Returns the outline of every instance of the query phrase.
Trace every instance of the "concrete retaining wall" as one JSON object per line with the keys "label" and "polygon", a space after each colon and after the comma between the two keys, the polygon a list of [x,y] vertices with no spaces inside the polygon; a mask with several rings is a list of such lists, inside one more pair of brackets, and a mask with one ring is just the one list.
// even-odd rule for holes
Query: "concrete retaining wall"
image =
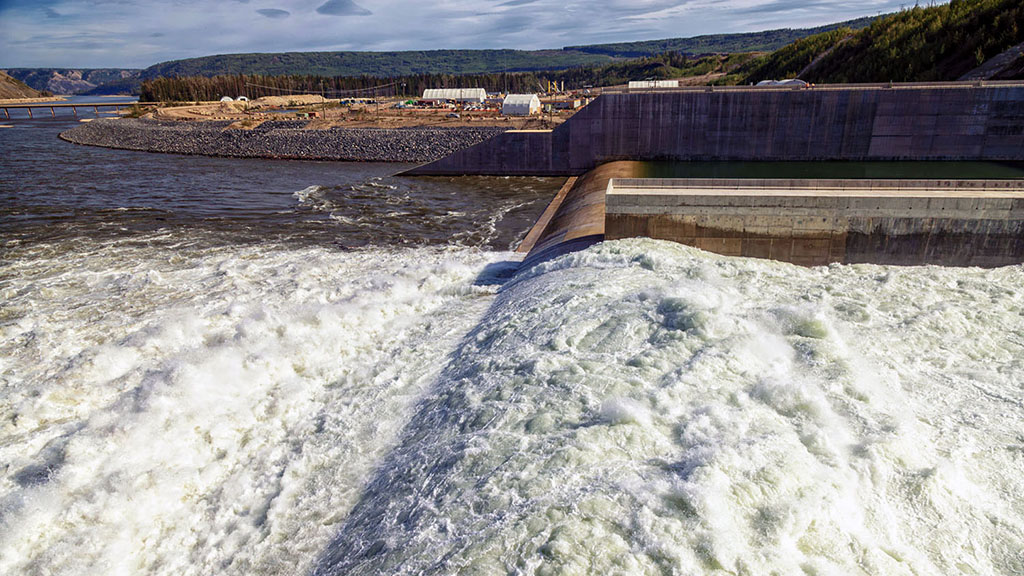
{"label": "concrete retaining wall", "polygon": [[603,163],[616,160],[728,161],[907,160],[1019,160],[1024,158],[1024,84],[989,86],[943,84],[938,86],[812,88],[795,90],[761,90],[753,88],[686,90],[651,93],[602,95],[552,132],[509,132],[408,173],[423,174],[579,175]]}
{"label": "concrete retaining wall", "polygon": [[1019,181],[843,181],[814,180],[672,180],[612,179],[606,194],[606,240],[639,236],[676,241],[725,255],[768,258],[806,265],[821,265],[835,262],[913,265],[928,264],[993,267],[1024,262],[1024,188]]}

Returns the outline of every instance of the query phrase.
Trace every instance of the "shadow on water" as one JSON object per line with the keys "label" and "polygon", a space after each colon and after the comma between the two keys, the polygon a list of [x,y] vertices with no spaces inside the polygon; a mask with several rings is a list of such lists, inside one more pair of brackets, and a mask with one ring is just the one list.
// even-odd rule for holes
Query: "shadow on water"
{"label": "shadow on water", "polygon": [[412,569],[413,573],[450,573],[448,563],[474,543],[479,535],[475,530],[460,530],[458,526],[437,526],[435,512],[464,504],[456,502],[460,488],[452,478],[467,482],[461,488],[477,489],[510,461],[511,457],[475,476],[468,477],[464,470],[454,473],[479,445],[481,435],[497,429],[505,413],[479,407],[480,382],[488,368],[481,361],[489,356],[487,352],[503,332],[494,322],[497,311],[508,306],[508,288],[516,284],[521,263],[507,261],[491,263],[476,277],[475,285],[500,285],[498,296],[477,324],[446,359],[444,369],[413,410],[409,422],[398,436],[395,445],[366,483],[362,493],[333,540],[314,565],[312,575],[319,576],[377,573],[404,573],[408,561],[402,554],[424,553],[424,545],[416,539],[434,530],[462,532],[453,546],[449,540],[444,548],[426,552],[432,559],[429,566]]}

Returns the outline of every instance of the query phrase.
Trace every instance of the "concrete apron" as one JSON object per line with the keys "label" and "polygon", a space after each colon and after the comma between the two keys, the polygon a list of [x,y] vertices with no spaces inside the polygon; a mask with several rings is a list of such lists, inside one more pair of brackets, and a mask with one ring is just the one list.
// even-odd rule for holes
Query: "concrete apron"
{"label": "concrete apron", "polygon": [[808,266],[845,263],[998,267],[1024,262],[1024,182],[1009,180],[948,180],[640,179],[642,163],[622,161],[599,166],[564,187],[519,249],[527,254],[522,266],[530,266],[560,255],[585,248],[605,239],[644,237],[675,241],[719,254],[773,259]]}

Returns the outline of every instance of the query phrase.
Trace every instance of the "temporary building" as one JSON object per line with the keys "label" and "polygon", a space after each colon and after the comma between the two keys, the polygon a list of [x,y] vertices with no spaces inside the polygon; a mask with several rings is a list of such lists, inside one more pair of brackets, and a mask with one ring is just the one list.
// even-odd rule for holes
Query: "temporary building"
{"label": "temporary building", "polygon": [[486,90],[482,88],[457,88],[455,89],[426,89],[423,94],[422,100],[433,102],[443,101],[466,102],[483,103],[487,98]]}
{"label": "temporary building", "polygon": [[238,96],[236,99],[236,101],[241,101],[246,102],[250,100],[245,96]]}
{"label": "temporary building", "polygon": [[525,116],[540,113],[541,105],[539,98],[536,94],[508,94],[504,100],[502,106],[502,114],[508,116]]}
{"label": "temporary building", "polygon": [[679,84],[677,80],[644,80],[642,81],[630,81],[628,85],[628,89],[643,89],[666,88],[678,88]]}
{"label": "temporary building", "polygon": [[220,99],[220,102],[231,102],[234,100],[229,96],[225,96]]}
{"label": "temporary building", "polygon": [[802,87],[806,87],[808,83],[799,79],[787,79],[785,80],[764,80],[757,83],[757,86],[781,86]]}

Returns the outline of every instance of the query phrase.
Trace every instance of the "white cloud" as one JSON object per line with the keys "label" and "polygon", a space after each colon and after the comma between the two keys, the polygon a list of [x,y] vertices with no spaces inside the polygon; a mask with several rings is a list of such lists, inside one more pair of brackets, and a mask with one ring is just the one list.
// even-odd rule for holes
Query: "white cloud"
{"label": "white cloud", "polygon": [[161,61],[220,53],[325,50],[413,50],[451,48],[556,48],[572,45],[691,36],[703,34],[765,30],[771,28],[812,26],[899,9],[907,0],[867,0],[856,3],[833,0],[442,0],[435,2],[412,2],[405,0],[222,0],[217,2],[192,0],[18,0],[0,2],[0,66],[144,67]]}

